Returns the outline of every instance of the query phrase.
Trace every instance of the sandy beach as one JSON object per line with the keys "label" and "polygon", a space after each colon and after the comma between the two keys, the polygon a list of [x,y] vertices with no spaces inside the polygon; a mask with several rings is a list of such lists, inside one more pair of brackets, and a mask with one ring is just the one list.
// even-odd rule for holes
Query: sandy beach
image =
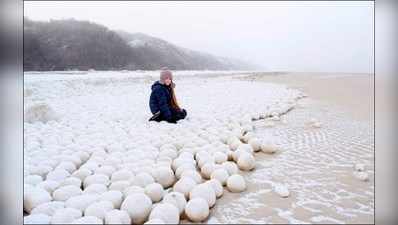
{"label": "sandy beach", "polygon": [[[223,223],[359,223],[365,224],[374,222],[374,171],[373,106],[374,102],[373,87],[374,80],[372,75],[362,74],[333,74],[289,73],[262,73],[264,74],[245,75],[236,79],[249,80],[255,82],[262,82],[283,84],[306,93],[308,97],[299,101],[298,106],[284,116],[286,123],[276,123],[274,128],[264,127],[263,122],[257,121],[256,132],[260,134],[272,133],[284,140],[284,152],[278,156],[274,157],[259,155],[256,170],[249,174],[249,194],[241,197],[228,193],[216,207],[214,214]],[[368,182],[358,181],[353,175],[354,164],[360,162],[366,164],[370,177]],[[291,196],[285,199],[277,196],[272,192],[274,182],[290,186]],[[323,125],[322,129],[312,129],[305,126],[305,122],[314,117],[322,121]]]}
{"label": "sandy beach", "polygon": [[[41,159],[46,158],[53,170],[60,169],[56,165],[84,152],[89,153],[89,158],[81,161],[74,159],[75,167],[65,167],[73,173],[82,168],[90,168],[94,174],[100,173],[100,168],[106,165],[116,170],[128,169],[136,175],[145,172],[150,174],[157,165],[161,152],[158,148],[170,142],[187,147],[182,149],[195,152],[205,149],[211,153],[228,146],[222,142],[223,134],[230,134],[231,120],[236,121],[248,115],[253,117],[253,133],[261,140],[271,139],[280,147],[280,151],[274,154],[254,152],[255,168],[250,171],[239,171],[246,181],[247,189],[240,193],[231,193],[225,187],[222,198],[218,198],[205,223],[374,223],[374,179],[373,76],[352,74],[258,73],[246,73],[240,72],[220,74],[212,71],[208,74],[176,73],[177,93],[181,106],[188,108],[189,118],[176,126],[164,124],[151,124],[147,122],[148,115],[147,102],[150,84],[157,79],[157,73],[149,73],[141,77],[123,75],[116,72],[104,73],[98,72],[84,76],[61,75],[50,81],[51,74],[25,76],[25,107],[29,109],[40,103],[44,114],[27,117],[33,121],[55,117],[57,121],[25,123],[24,160],[25,191],[29,190],[27,181],[40,186],[42,180],[37,181],[37,173],[46,178],[37,166]],[[356,164],[363,164],[368,180],[363,182],[354,175]],[[279,196],[274,189],[281,186],[287,188],[289,196],[285,198]],[[274,120],[268,117],[259,120],[260,115],[278,111],[280,119]],[[321,123],[320,127],[311,127],[308,122],[315,119]],[[180,223],[190,223],[187,219],[182,219]]]}

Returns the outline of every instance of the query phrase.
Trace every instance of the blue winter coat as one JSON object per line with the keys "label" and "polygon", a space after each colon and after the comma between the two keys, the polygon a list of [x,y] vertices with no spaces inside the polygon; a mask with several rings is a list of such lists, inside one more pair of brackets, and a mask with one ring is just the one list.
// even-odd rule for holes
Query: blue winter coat
{"label": "blue winter coat", "polygon": [[151,87],[152,91],[150,97],[149,104],[152,114],[154,114],[159,111],[164,119],[168,121],[172,120],[172,116],[171,97],[171,93],[170,89],[166,85],[162,84],[158,81],[156,81]]}

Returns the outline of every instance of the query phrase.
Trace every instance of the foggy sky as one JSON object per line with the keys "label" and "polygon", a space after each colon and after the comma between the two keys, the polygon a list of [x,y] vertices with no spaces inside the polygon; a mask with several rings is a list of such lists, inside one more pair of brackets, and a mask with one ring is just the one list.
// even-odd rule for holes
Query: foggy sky
{"label": "foggy sky", "polygon": [[122,2],[83,2],[79,1],[65,2],[48,2],[26,1],[24,5],[24,15],[33,20],[61,19],[74,18],[80,20],[89,20],[106,26],[112,29],[119,29],[131,32],[140,32],[161,38],[174,44],[191,49],[209,53],[220,56],[239,58],[265,67],[269,70],[279,71],[348,72],[364,72],[369,73],[373,71],[373,12],[374,6],[373,2],[262,2]]}

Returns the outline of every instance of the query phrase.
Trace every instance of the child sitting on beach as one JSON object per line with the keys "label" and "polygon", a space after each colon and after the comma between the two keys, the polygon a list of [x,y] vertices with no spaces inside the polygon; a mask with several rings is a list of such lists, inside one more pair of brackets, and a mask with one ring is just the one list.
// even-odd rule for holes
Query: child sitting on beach
{"label": "child sitting on beach", "polygon": [[166,121],[170,123],[176,123],[177,121],[185,118],[187,114],[186,110],[180,108],[177,102],[174,90],[176,84],[172,80],[172,75],[171,71],[166,68],[163,68],[160,73],[160,80],[155,82],[151,87],[152,92],[151,93],[149,103],[150,109],[153,115],[148,121],[155,121],[159,122],[162,121]]}

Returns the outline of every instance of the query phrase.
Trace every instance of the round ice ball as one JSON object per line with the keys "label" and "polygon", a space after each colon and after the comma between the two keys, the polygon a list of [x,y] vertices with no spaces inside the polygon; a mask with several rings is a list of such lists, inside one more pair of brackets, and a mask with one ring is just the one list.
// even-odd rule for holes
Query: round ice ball
{"label": "round ice ball", "polygon": [[151,199],[153,203],[158,202],[163,198],[164,192],[162,185],[161,185],[158,183],[154,183],[147,185],[145,188],[145,194],[149,196]]}
{"label": "round ice ball", "polygon": [[189,196],[190,191],[198,184],[190,177],[188,176],[182,178],[174,184],[173,189],[173,191],[182,193],[185,197],[186,198],[190,197]]}
{"label": "round ice ball", "polygon": [[210,179],[210,180],[205,182],[205,184],[209,184],[210,186],[211,187],[212,187],[215,192],[217,198],[221,197],[223,194],[223,190],[224,190],[222,185],[220,181],[216,179]]}
{"label": "round ice ball", "polygon": [[247,171],[251,170],[255,168],[255,161],[254,156],[248,153],[241,153],[239,157],[237,162],[238,168],[242,170]]}
{"label": "round ice ball", "polygon": [[114,209],[115,210],[108,211],[105,216],[105,218],[104,220],[105,224],[131,224],[131,219],[128,213],[127,212],[122,210]]}
{"label": "round ice ball", "polygon": [[172,204],[178,208],[180,215],[183,213],[186,205],[186,200],[184,194],[183,194],[179,192],[171,192],[164,196],[163,201],[161,202],[168,203]]}
{"label": "round ice ball", "polygon": [[162,203],[157,205],[152,209],[152,210],[149,216],[149,220],[156,219],[160,219],[166,223],[167,224],[178,224],[179,222],[180,215],[179,210],[176,206],[170,203]]}
{"label": "round ice ball", "polygon": [[148,216],[152,208],[152,202],[150,198],[146,195],[141,193],[136,193],[128,196],[126,198],[123,202],[121,206],[121,210],[123,210],[127,211],[133,223],[137,224],[141,224],[144,223]]}
{"label": "round ice ball", "polygon": [[167,188],[173,185],[175,181],[175,177],[174,173],[171,168],[163,167],[159,167],[161,168],[156,168],[153,173],[154,179],[165,188]]}
{"label": "round ice ball", "polygon": [[211,179],[215,179],[219,181],[222,185],[225,185],[227,180],[229,176],[228,172],[223,168],[219,168],[219,169],[214,170],[211,175],[210,177]]}
{"label": "round ice ball", "polygon": [[210,208],[213,207],[216,201],[216,196],[215,192],[212,187],[209,186],[211,185],[205,184],[204,183],[196,186],[192,189],[189,195],[190,200],[191,199],[198,198],[202,198],[206,200]]}
{"label": "round ice ball", "polygon": [[246,183],[244,179],[241,175],[235,174],[229,177],[227,181],[227,187],[229,191],[234,192],[241,192],[245,190],[246,188]]}
{"label": "round ice ball", "polygon": [[185,209],[185,213],[190,220],[194,222],[200,222],[205,220],[209,215],[209,207],[208,203],[205,199],[201,198],[195,198],[188,201],[186,206]]}

